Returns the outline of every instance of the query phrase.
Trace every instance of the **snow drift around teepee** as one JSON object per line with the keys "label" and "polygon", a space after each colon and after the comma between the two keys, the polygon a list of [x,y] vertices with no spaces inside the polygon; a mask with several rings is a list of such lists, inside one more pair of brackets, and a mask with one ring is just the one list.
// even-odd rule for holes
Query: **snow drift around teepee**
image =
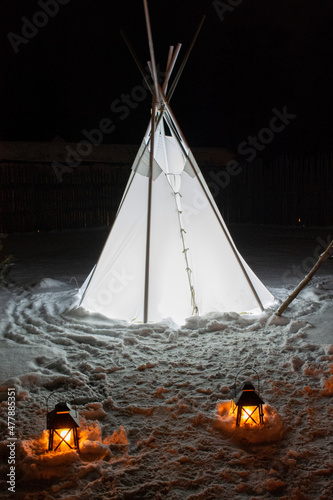
{"label": "snow drift around teepee", "polygon": [[[190,315],[232,311],[240,313],[266,307],[274,298],[252,271],[237,250],[219,211],[170,107],[170,94],[164,95],[175,61],[171,49],[164,83],[161,88],[157,80],[154,55],[151,49],[151,63],[153,83],[150,87],[153,95],[152,117],[146,134],[132,167],[132,171],[109,236],[97,264],[81,289],[81,306],[86,309],[112,318],[138,322],[158,321],[169,317],[181,324]],[[151,42],[150,27],[147,34]],[[147,15],[147,28],[150,21]]]}

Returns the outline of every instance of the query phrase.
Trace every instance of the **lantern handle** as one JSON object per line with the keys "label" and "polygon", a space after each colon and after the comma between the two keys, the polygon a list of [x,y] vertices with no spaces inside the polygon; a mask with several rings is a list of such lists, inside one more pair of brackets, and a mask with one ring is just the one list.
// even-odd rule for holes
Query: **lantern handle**
{"label": "lantern handle", "polygon": [[237,388],[237,379],[240,373],[243,371],[247,370],[251,370],[256,373],[256,374],[258,378],[258,393],[260,393],[260,378],[259,374],[256,369],[252,368],[244,368],[240,370],[239,371],[235,377],[234,392],[235,396],[234,396],[236,399],[237,392],[236,394]]}
{"label": "lantern handle", "polygon": [[[65,389],[63,388],[61,389],[56,389],[50,392],[50,393],[46,399],[46,408],[48,414],[48,408],[49,398],[56,392],[65,392]],[[77,411],[76,402],[75,397],[74,399],[74,404],[73,402],[74,408],[74,410]]]}
{"label": "lantern handle", "polygon": [[48,408],[49,398],[56,392],[64,391],[64,389],[56,389],[52,391],[51,391],[47,398],[46,399],[46,404],[47,414],[48,412]]}

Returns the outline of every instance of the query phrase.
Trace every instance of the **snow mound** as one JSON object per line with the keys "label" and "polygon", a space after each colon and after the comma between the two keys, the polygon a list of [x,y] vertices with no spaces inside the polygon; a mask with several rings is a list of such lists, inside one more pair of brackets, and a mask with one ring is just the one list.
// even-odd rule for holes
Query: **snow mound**
{"label": "snow mound", "polygon": [[254,426],[247,424],[237,427],[236,424],[235,414],[232,413],[231,408],[231,401],[222,401],[218,403],[217,414],[217,419],[215,427],[230,435],[235,441],[242,441],[254,444],[261,443],[270,443],[280,441],[283,437],[284,433],[284,429],[282,421],[277,411],[271,405],[263,405],[264,417],[264,423],[258,426]]}
{"label": "snow mound", "polygon": [[49,278],[43,278],[39,283],[39,288],[45,289],[50,288],[54,289],[55,288],[59,288],[65,287],[69,286],[65,283],[58,280],[53,279]]}

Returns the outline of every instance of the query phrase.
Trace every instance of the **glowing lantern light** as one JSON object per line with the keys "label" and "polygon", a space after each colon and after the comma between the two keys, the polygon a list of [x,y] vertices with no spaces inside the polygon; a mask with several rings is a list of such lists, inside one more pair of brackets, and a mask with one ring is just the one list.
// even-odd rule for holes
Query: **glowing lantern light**
{"label": "glowing lantern light", "polygon": [[264,423],[264,415],[263,408],[264,402],[259,395],[259,375],[258,378],[258,393],[250,381],[245,381],[242,386],[238,394],[236,394],[236,380],[235,383],[235,395],[231,409],[233,413],[237,410],[236,417],[236,426],[248,425],[253,426],[258,426]]}
{"label": "glowing lantern light", "polygon": [[55,406],[54,410],[47,412],[47,429],[49,432],[49,441],[48,450],[51,451],[65,451],[67,448],[79,450],[78,430],[79,426],[79,417],[77,411],[72,409],[68,403],[64,402],[60,402]]}

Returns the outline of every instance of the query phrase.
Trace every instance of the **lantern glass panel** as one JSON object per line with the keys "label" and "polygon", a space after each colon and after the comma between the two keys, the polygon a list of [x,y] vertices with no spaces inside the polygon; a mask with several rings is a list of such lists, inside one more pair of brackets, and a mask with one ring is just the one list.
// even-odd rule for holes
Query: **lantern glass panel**
{"label": "lantern glass panel", "polygon": [[55,450],[62,451],[66,451],[70,449],[68,448],[76,448],[74,440],[73,431],[72,429],[56,429],[54,430],[53,439],[53,449]]}
{"label": "lantern glass panel", "polygon": [[257,406],[243,406],[238,409],[241,413],[240,421],[240,425],[245,424],[247,424],[251,426],[259,425],[261,423],[259,407]]}

